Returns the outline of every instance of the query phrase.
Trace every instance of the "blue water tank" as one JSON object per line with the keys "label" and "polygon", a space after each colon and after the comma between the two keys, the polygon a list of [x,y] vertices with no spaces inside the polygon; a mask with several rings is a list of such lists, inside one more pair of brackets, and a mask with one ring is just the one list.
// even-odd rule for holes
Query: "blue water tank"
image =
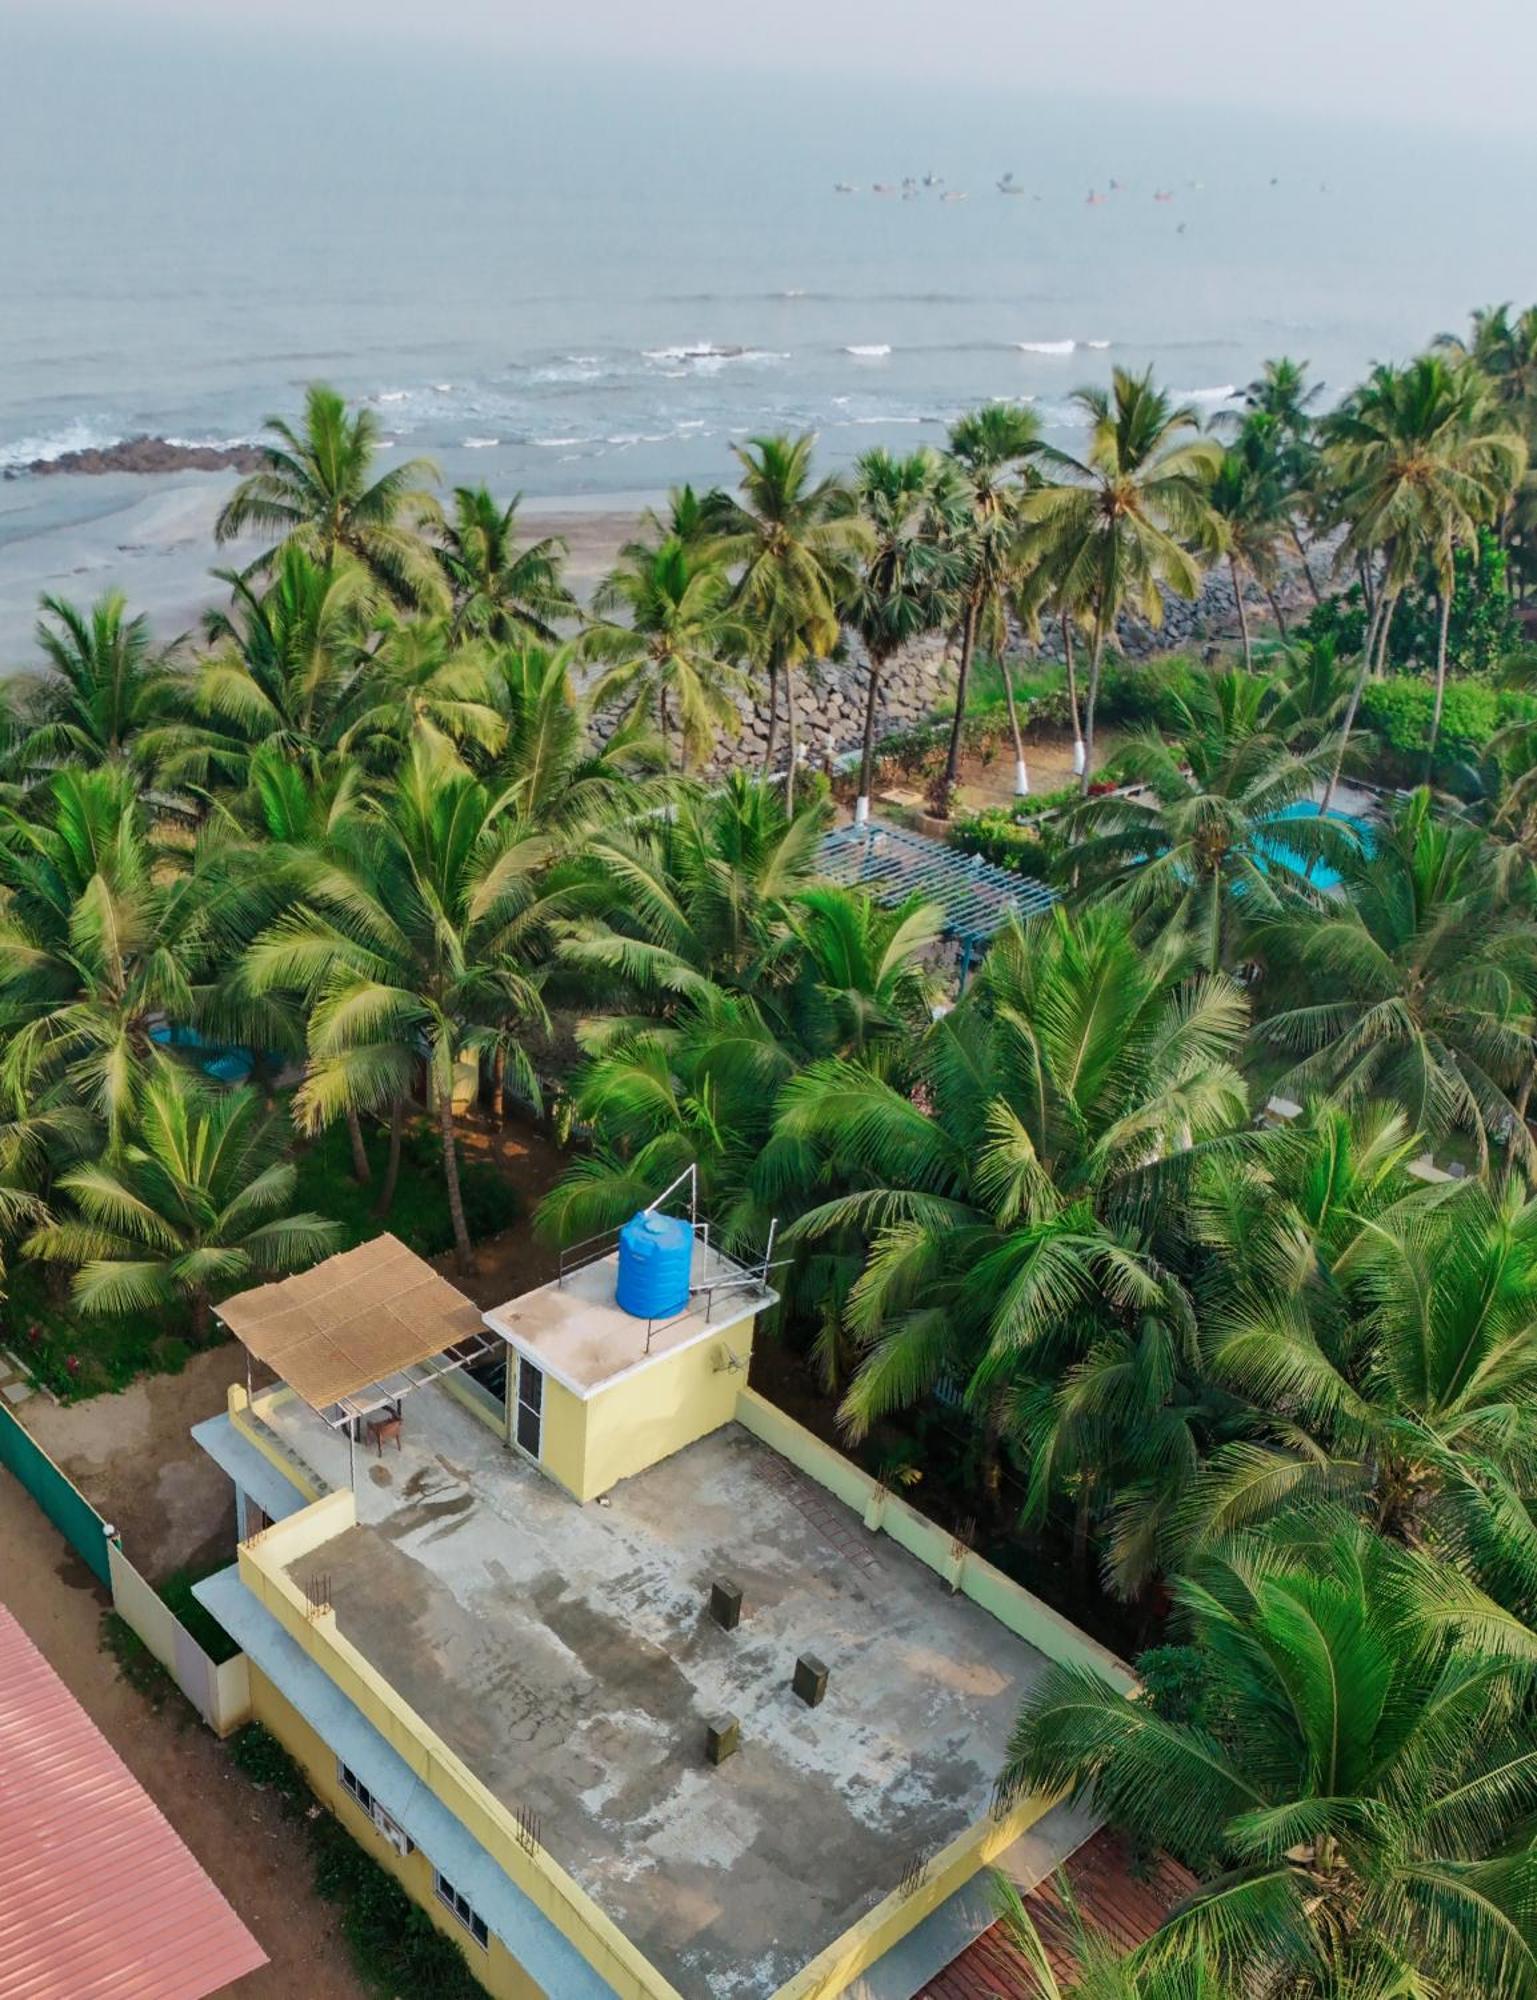
{"label": "blue water tank", "polygon": [[689,1299],[694,1233],[687,1220],[658,1213],[640,1212],[619,1232],[617,1302],[620,1308],[634,1316],[650,1319],[668,1317],[684,1311]]}

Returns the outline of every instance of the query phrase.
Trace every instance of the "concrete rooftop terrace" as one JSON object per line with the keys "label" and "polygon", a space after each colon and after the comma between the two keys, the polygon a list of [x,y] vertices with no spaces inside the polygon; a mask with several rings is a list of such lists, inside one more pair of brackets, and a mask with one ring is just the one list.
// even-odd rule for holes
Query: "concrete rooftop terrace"
{"label": "concrete rooftop terrace", "polygon": [[653,1322],[631,1315],[617,1304],[618,1255],[612,1252],[485,1313],[485,1322],[581,1398],[639,1367],[707,1335],[717,1335],[774,1302],[774,1293],[747,1280],[745,1269],[696,1234],[692,1257],[690,1303],[683,1313]]}
{"label": "concrete rooftop terrace", "polygon": [[[735,1423],[612,1489],[608,1504],[580,1506],[436,1386],[409,1398],[401,1453],[358,1454],[357,1523],[289,1567],[295,1583],[325,1576],[339,1631],[507,1807],[537,1812],[543,1845],[687,2000],[768,1996],[896,1887],[910,1861],[984,1818],[1020,1700],[1045,1663],[1040,1655]],[[347,1485],[347,1443],[294,1400],[262,1412],[267,1424],[332,1487]],[[826,1701],[807,1710],[788,1685],[796,1656],[808,1650],[831,1669]],[[725,1710],[741,1718],[742,1750],[717,1769],[704,1760],[705,1724]],[[729,1576],[745,1594],[740,1627],[725,1633],[707,1615],[709,1584]]]}

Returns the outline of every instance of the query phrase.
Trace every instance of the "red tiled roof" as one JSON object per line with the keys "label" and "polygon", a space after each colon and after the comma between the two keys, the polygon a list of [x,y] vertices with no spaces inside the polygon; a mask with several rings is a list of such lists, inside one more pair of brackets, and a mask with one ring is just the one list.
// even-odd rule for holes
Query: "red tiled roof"
{"label": "red tiled roof", "polygon": [[[1134,1875],[1128,1850],[1118,1836],[1103,1828],[1071,1857],[1065,1868],[1078,1918],[1088,1932],[1105,1935],[1120,1951],[1128,1951],[1151,1936],[1170,1909],[1197,1887],[1196,1878],[1167,1856],[1160,1856],[1144,1879]],[[1028,2000],[1039,1991],[1030,1967],[1002,1924],[994,1924],[922,1989],[916,2000]],[[1049,1877],[1023,1899],[1041,1937],[1056,1976],[1064,1982],[1072,1976],[1077,1927]]]}
{"label": "red tiled roof", "polygon": [[0,1989],[8,2000],[202,2000],[267,1962],[265,1954],[154,1804],[9,1612],[0,1606]]}

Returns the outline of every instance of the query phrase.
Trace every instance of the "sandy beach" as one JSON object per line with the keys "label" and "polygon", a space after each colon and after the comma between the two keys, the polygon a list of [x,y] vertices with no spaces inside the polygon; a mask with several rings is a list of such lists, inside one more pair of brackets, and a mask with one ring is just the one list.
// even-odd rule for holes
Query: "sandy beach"
{"label": "sandy beach", "polygon": [[[214,546],[213,525],[236,474],[109,475],[15,479],[0,484],[0,672],[24,670],[36,661],[33,633],[40,595],[60,595],[86,605],[111,588],[123,590],[133,610],[147,613],[162,644],[194,629],[204,611],[227,594],[211,571],[241,566],[260,544]],[[568,579],[585,600],[635,527],[641,509],[659,496],[639,493],[525,501],[520,517],[527,538],[561,534],[569,545]]]}

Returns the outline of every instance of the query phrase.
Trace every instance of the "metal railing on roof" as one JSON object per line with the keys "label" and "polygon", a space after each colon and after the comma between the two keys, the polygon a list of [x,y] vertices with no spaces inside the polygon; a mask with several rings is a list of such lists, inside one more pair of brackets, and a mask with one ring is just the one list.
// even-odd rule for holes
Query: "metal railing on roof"
{"label": "metal railing on roof", "polygon": [[929,837],[872,817],[862,825],[839,827],[823,837],[819,852],[819,873],[837,886],[866,888],[882,902],[897,903],[918,894],[940,906],[947,935],[970,946],[989,940],[1012,913],[1024,918],[1044,913],[1058,900],[1056,891],[1033,878],[1016,874]]}

